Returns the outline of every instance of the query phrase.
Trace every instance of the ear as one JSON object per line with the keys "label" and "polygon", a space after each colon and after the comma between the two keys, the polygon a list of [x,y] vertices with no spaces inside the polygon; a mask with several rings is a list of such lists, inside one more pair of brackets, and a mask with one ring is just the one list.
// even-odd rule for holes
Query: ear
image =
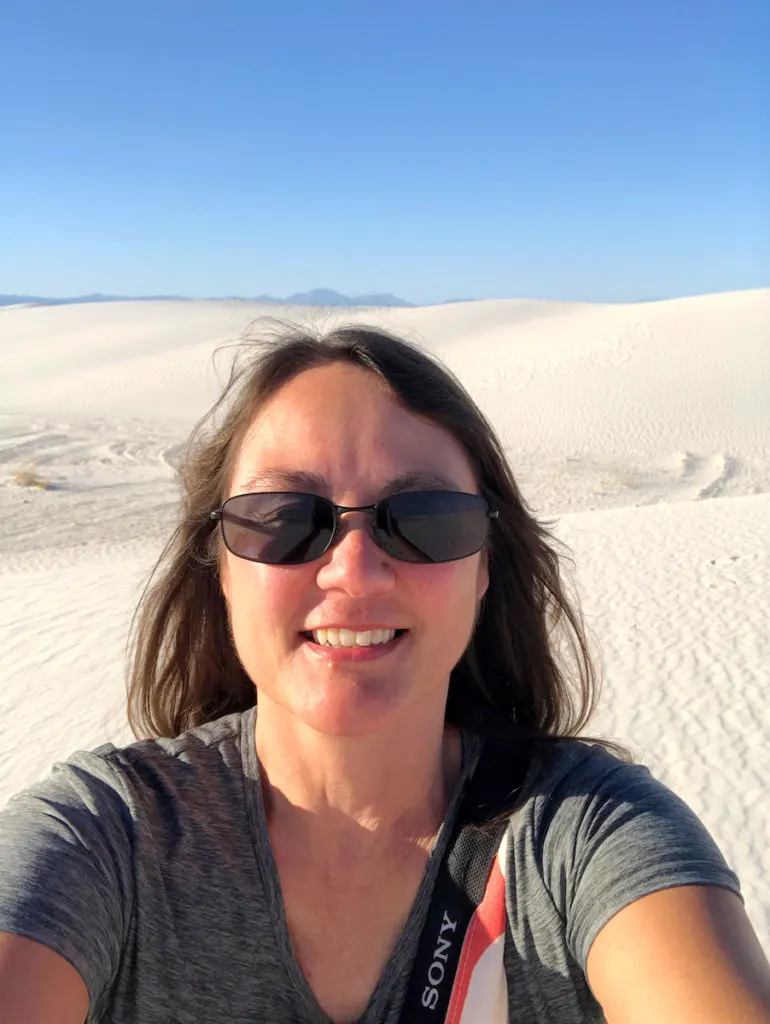
{"label": "ear", "polygon": [[476,598],[477,604],[480,604],[487,591],[489,584],[488,553],[486,549],[482,550],[477,573]]}
{"label": "ear", "polygon": [[220,558],[218,569],[218,574],[220,585],[226,604],[230,606],[230,594],[231,586],[230,582],[229,563],[225,552],[223,552]]}

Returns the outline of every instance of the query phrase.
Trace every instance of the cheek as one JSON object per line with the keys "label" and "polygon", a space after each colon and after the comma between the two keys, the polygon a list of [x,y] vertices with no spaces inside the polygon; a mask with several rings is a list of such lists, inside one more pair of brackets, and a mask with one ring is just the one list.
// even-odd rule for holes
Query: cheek
{"label": "cheek", "polygon": [[231,557],[222,570],[222,588],[237,641],[246,641],[259,635],[278,630],[285,631],[286,626],[302,619],[304,608],[312,582],[305,567],[275,567]]}
{"label": "cheek", "polygon": [[480,596],[480,586],[485,582],[477,559],[445,563],[428,567],[413,580],[413,593],[417,599],[422,617],[436,625],[445,627],[440,632],[447,632],[458,629],[471,628]]}

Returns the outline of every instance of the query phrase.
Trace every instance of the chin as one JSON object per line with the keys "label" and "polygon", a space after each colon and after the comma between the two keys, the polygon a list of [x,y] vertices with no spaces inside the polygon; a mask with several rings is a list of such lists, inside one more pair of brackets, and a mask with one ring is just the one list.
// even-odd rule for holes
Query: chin
{"label": "chin", "polygon": [[289,710],[308,727],[325,734],[343,737],[361,737],[372,734],[386,727],[408,708],[407,693],[386,683],[366,681],[338,680],[324,687],[324,693],[315,692],[307,701],[293,700]]}

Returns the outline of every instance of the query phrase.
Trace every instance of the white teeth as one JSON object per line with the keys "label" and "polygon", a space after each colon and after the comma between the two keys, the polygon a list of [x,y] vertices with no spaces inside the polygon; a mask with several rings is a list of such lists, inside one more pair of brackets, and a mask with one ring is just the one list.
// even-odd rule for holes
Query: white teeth
{"label": "white teeth", "polygon": [[390,642],[395,636],[396,630],[377,629],[362,631],[356,631],[344,628],[340,629],[331,628],[314,630],[312,634],[313,640],[320,645],[335,647],[362,647]]}
{"label": "white teeth", "polygon": [[339,644],[344,647],[352,647],[356,645],[356,635],[355,631],[344,629],[339,629]]}

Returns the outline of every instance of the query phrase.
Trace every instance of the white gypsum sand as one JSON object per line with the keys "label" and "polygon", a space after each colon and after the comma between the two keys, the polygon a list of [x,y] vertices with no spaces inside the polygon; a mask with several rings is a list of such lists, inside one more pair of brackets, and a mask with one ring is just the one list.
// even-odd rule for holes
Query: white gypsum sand
{"label": "white gypsum sand", "polygon": [[[422,342],[455,370],[498,428],[528,503],[574,551],[576,582],[607,680],[592,732],[621,739],[702,817],[741,879],[749,913],[765,947],[770,951],[770,898],[767,851],[770,738],[770,289],[644,304],[610,306],[548,302],[492,301],[416,309],[335,311],[285,309],[240,302],[148,302],[13,308],[0,311],[0,702],[0,804],[76,749],[130,741],[124,713],[124,648],[130,616],[145,578],[174,520],[177,489],[175,470],[184,436],[218,390],[210,356],[218,346],[237,337],[255,317],[285,315],[328,325],[346,320],[380,324]],[[217,361],[222,376],[229,364],[226,352]]]}

